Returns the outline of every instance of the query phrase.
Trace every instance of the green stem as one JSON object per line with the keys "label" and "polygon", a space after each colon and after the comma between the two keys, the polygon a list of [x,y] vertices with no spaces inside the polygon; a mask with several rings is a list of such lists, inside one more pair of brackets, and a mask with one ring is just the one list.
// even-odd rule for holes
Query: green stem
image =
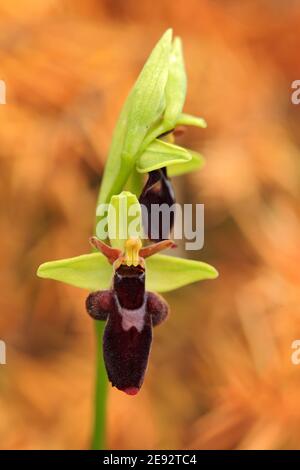
{"label": "green stem", "polygon": [[106,446],[106,415],[107,393],[108,384],[102,351],[102,343],[103,333],[105,325],[104,322],[96,321],[96,379],[95,386],[94,409],[94,417],[92,438],[91,447],[94,450],[103,450]]}

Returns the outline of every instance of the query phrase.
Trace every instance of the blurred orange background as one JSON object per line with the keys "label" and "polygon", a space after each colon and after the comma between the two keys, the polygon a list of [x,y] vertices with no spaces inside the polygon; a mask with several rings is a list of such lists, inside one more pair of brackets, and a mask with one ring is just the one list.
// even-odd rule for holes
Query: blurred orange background
{"label": "blurred orange background", "polygon": [[0,0],[0,77],[7,85],[7,105],[0,105],[1,226],[1,299],[0,338],[7,343],[7,365],[0,365],[0,446],[4,449],[80,449],[89,448],[95,360],[94,325],[83,309],[86,292],[59,283],[37,279],[35,271],[42,261],[79,255],[89,250],[88,238],[92,233],[97,192],[116,119],[125,98],[154,44],[169,26],[183,39],[188,80],[187,112],[207,118],[208,130],[189,129],[178,143],[202,152],[208,160],[203,170],[176,180],[179,201],[205,203],[205,248],[198,253],[186,253],[215,265],[220,273],[220,279],[196,284],[166,295],[173,311],[168,321],[156,330],[147,376],[141,393],[133,398],[110,388],[108,407],[108,447],[112,449],[277,449],[300,448],[300,366],[291,364],[292,342],[300,337],[300,195],[299,138],[300,107],[291,103],[291,82],[300,78],[299,1],[261,0],[230,1],[212,0],[142,1],[100,0]]}

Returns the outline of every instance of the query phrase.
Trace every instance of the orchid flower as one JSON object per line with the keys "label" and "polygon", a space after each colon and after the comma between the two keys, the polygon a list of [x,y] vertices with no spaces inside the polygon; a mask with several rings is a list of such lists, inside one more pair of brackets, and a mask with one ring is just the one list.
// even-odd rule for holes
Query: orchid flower
{"label": "orchid flower", "polygon": [[[197,281],[216,278],[218,274],[215,268],[203,262],[157,254],[163,249],[173,246],[173,242],[163,238],[160,232],[154,245],[143,246],[139,237],[114,238],[110,236],[110,223],[108,219],[108,234],[109,244],[93,236],[90,243],[100,251],[76,256],[72,258],[42,263],[37,272],[39,277],[61,281],[89,291],[86,303],[87,312],[95,320],[98,346],[94,423],[92,448],[96,449],[104,447],[105,425],[106,382],[101,351],[103,342],[103,355],[108,377],[113,386],[132,395],[139,391],[143,382],[152,338],[152,328],[165,320],[168,314],[168,305],[157,293],[170,291]],[[97,206],[107,204],[114,205],[124,199],[138,204],[138,197],[145,207],[150,207],[154,200],[171,205],[175,199],[170,178],[200,169],[204,163],[202,155],[174,144],[172,137],[178,126],[189,126],[206,127],[206,120],[182,112],[186,94],[186,77],[181,44],[179,37],[172,40],[172,30],[168,29],[163,35],[151,53],[130,93],[125,102],[116,125],[100,188]],[[95,234],[104,216],[96,210]],[[148,175],[147,183],[142,182],[144,175]]]}

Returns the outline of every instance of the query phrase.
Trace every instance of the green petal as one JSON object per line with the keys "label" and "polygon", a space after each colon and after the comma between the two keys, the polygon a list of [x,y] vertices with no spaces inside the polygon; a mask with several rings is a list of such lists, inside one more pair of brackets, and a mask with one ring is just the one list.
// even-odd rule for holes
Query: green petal
{"label": "green petal", "polygon": [[170,57],[169,73],[165,91],[166,103],[166,110],[164,116],[164,123],[166,128],[170,129],[175,127],[178,117],[182,110],[185,100],[186,94],[187,82],[181,42],[180,37],[175,37]]}
{"label": "green petal", "polygon": [[106,289],[110,287],[112,276],[112,267],[101,253],[92,253],[71,258],[47,262],[43,263],[38,269],[37,274],[40,277],[60,281],[78,287],[94,291],[101,289]]}
{"label": "green petal", "polygon": [[[44,263],[38,268],[37,275],[42,278],[46,278],[60,281],[74,286],[79,287],[93,291],[110,288],[112,277],[112,267],[101,253],[91,253],[93,254],[82,255],[77,257]],[[218,274],[215,268],[206,263],[163,255],[154,255],[146,260],[147,271],[146,275],[147,283],[147,290],[157,292],[167,292],[197,281],[216,278]]]}
{"label": "green petal", "polygon": [[148,146],[146,150],[139,158],[137,162],[137,171],[141,173],[145,173],[164,167],[175,164],[188,162],[192,158],[187,150],[179,146],[168,143],[158,139],[157,139]]}
{"label": "green petal", "polygon": [[160,292],[167,292],[195,282],[207,279],[214,279],[218,277],[218,273],[215,268],[208,264],[203,262],[163,255],[156,255],[146,259],[146,264],[147,270],[146,274],[147,284],[147,288],[149,291]]}
{"label": "green petal", "polygon": [[188,114],[182,113],[178,118],[176,124],[177,126],[182,125],[190,126],[194,126],[202,128],[206,128],[208,126],[207,125],[206,121],[202,118],[196,117]]}
{"label": "green petal", "polygon": [[187,150],[190,156],[190,160],[184,163],[178,163],[174,165],[168,167],[168,176],[171,177],[178,176],[191,172],[201,169],[205,164],[205,160],[203,156],[200,154],[191,150]]}

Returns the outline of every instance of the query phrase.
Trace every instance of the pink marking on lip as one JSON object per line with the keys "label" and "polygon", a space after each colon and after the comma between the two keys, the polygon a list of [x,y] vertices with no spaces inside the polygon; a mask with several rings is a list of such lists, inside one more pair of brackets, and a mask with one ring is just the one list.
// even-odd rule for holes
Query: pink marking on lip
{"label": "pink marking on lip", "polygon": [[139,392],[139,388],[135,387],[129,387],[123,390],[126,394],[131,395],[132,395],[132,396],[137,394]]}

